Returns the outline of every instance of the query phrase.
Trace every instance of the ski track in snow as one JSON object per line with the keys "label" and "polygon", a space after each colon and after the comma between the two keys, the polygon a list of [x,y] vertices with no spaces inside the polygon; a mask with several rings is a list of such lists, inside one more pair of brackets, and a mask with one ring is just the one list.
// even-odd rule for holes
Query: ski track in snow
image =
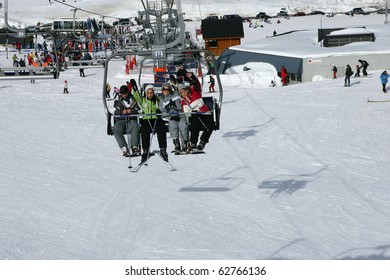
{"label": "ski track in snow", "polygon": [[[374,122],[380,131],[386,126],[372,120],[381,116],[371,108],[359,107],[356,116],[364,112],[363,124],[352,121],[341,126],[336,111],[345,104],[335,102],[301,101],[292,93],[280,98],[283,93],[270,90],[257,96],[249,92],[231,97],[227,88],[221,130],[214,132],[204,155],[180,156],[169,155],[171,162],[180,171],[171,174],[160,159],[154,156],[135,176],[127,170],[128,159],[122,158],[113,138],[105,135],[105,120],[100,96],[97,74],[84,79],[93,79],[87,84],[93,91],[77,85],[86,83],[74,77],[72,93],[66,96],[61,95],[61,81],[50,81],[58,91],[27,93],[25,89],[42,84],[18,86],[11,98],[3,99],[4,115],[2,122],[4,129],[2,150],[5,158],[2,174],[8,187],[2,192],[16,205],[24,205],[15,212],[16,208],[9,205],[2,222],[8,229],[2,239],[8,244],[0,253],[9,258],[74,258],[78,259],[167,258],[300,258],[307,256],[314,258],[348,257],[349,248],[359,248],[364,233],[373,237],[366,225],[374,213],[378,223],[385,223],[390,218],[385,210],[381,210],[385,199],[377,206],[368,187],[354,187],[361,180],[365,185],[382,176],[365,174],[359,166],[371,165],[372,159],[354,145],[345,144],[346,155],[335,156],[338,141],[330,140],[348,126],[365,146],[369,141],[370,150],[380,149],[383,145],[381,140],[368,141],[372,136],[361,132]],[[309,117],[315,118],[321,127],[309,125],[312,120],[303,120],[293,125],[282,114],[289,114],[288,107],[299,108],[304,117],[306,108],[314,107],[326,113],[319,116],[308,110]],[[71,81],[76,72],[69,71],[61,74]],[[11,235],[11,228],[22,232],[17,238]],[[303,216],[312,222],[302,224]],[[140,158],[132,158],[133,166]],[[328,139],[322,139],[325,129]],[[23,159],[15,162],[15,155]],[[299,158],[299,166],[292,162]],[[248,111],[234,110],[243,107]],[[11,167],[4,167],[6,160]],[[31,117],[25,117],[26,110]]]}

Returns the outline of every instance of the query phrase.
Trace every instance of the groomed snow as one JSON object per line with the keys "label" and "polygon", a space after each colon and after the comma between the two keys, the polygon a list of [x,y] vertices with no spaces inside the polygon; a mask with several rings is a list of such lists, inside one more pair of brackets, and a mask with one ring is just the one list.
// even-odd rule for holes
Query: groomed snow
{"label": "groomed snow", "polygon": [[[182,156],[170,155],[170,161],[179,170],[171,173],[159,158],[151,158],[148,165],[135,174],[128,172],[128,158],[123,158],[114,138],[106,135],[106,122],[101,97],[103,69],[85,69],[86,78],[80,78],[77,70],[62,72],[58,80],[36,81],[35,85],[27,81],[0,81],[0,156],[0,259],[34,260],[71,259],[76,260],[167,259],[237,259],[241,260],[256,259],[389,259],[390,204],[389,148],[390,102],[368,103],[367,99],[390,100],[388,94],[382,94],[379,76],[382,70],[370,71],[368,78],[353,78],[349,88],[343,87],[343,75],[339,72],[339,78],[283,87],[268,87],[268,80],[263,83],[258,82],[262,76],[275,74],[273,68],[250,65],[252,70],[245,74],[239,68],[223,76],[224,94],[220,130],[213,133],[204,155]],[[123,61],[115,61],[111,66],[114,74],[109,77],[111,87],[120,85],[136,74],[125,77]],[[70,95],[62,95],[63,81],[68,79]],[[1,64],[5,66],[5,53],[1,52]],[[383,17],[377,17],[377,24],[383,23]],[[172,141],[168,138],[169,149],[173,148]],[[352,17],[342,16],[341,22]],[[140,159],[132,159],[133,165]]]}

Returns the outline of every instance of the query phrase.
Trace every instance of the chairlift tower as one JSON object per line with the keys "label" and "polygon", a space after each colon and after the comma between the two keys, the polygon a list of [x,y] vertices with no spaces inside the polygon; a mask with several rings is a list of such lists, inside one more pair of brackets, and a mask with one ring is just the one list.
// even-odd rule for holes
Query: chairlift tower
{"label": "chairlift tower", "polygon": [[[185,46],[185,25],[181,9],[181,5],[180,1],[169,0],[155,1],[147,1],[141,0],[144,10],[138,13],[141,24],[145,30],[147,30],[151,33],[146,33],[143,41],[143,45],[147,50],[151,50],[153,55],[158,61],[159,67],[162,67],[161,63],[161,59],[166,59],[167,57],[166,50],[175,48],[178,49],[183,49]],[[176,9],[174,6],[176,1]]]}

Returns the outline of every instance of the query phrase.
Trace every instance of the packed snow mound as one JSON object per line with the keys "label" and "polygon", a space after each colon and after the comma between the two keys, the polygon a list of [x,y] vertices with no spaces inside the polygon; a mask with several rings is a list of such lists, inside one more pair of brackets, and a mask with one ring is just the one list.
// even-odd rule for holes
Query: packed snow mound
{"label": "packed snow mound", "polygon": [[267,88],[271,86],[271,81],[275,82],[277,86],[282,85],[276,69],[273,65],[266,63],[262,63],[254,62],[252,63],[247,63],[244,65],[236,66],[229,68],[225,71],[225,75],[221,75],[221,80],[224,85],[228,86],[246,88]]}

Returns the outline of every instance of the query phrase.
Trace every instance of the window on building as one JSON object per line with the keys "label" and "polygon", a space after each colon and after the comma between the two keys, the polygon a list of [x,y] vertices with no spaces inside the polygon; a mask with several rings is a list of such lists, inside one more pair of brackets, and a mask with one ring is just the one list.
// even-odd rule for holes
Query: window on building
{"label": "window on building", "polygon": [[208,42],[209,48],[217,48],[218,47],[217,40],[209,40]]}

